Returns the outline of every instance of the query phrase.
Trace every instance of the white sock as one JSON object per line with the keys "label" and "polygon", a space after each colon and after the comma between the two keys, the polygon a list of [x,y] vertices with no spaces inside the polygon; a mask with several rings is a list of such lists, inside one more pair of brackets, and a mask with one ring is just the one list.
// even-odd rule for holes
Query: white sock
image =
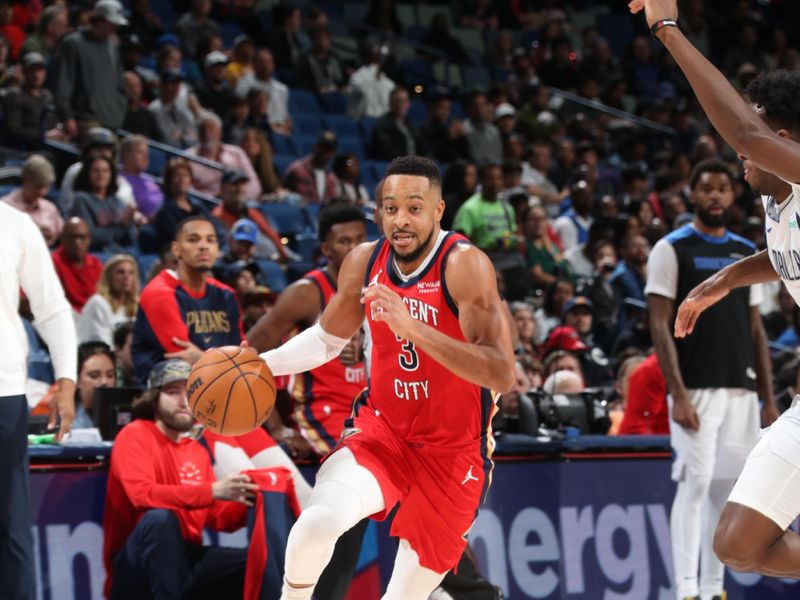
{"label": "white sock", "polygon": [[281,600],[310,600],[312,596],[315,586],[311,585],[311,586],[300,588],[293,588],[284,577],[284,582],[282,587]]}

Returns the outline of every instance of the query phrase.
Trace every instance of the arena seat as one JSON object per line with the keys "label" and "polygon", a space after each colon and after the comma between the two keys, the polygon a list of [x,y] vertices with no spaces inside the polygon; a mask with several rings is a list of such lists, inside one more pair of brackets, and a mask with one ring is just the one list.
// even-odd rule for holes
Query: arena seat
{"label": "arena seat", "polygon": [[315,95],[311,92],[307,90],[296,88],[291,88],[289,96],[289,110],[292,116],[304,114],[309,115],[320,114],[321,108]]}
{"label": "arena seat", "polygon": [[295,236],[307,231],[307,220],[302,210],[299,206],[285,202],[267,202],[259,204],[258,208],[271,222],[281,236]]}
{"label": "arena seat", "polygon": [[323,123],[319,115],[309,114],[292,115],[293,127],[294,134],[318,136],[323,130]]}
{"label": "arena seat", "polygon": [[325,115],[324,120],[326,128],[331,130],[337,134],[337,136],[358,137],[360,133],[357,123],[350,117],[343,115]]}
{"label": "arena seat", "polygon": [[287,277],[280,265],[276,262],[268,259],[256,259],[255,261],[262,273],[266,285],[273,291],[278,293],[284,290],[287,286]]}

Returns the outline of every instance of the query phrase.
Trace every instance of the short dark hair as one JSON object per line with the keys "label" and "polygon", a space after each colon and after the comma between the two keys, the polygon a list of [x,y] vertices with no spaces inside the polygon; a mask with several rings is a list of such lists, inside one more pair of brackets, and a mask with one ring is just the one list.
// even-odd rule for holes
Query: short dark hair
{"label": "short dark hair", "polygon": [[346,201],[330,203],[324,209],[320,211],[318,219],[318,238],[320,242],[324,242],[334,225],[343,223],[354,222],[360,222],[366,224],[366,218],[361,208]]}
{"label": "short dark hair", "polygon": [[431,160],[424,157],[413,155],[407,155],[398,157],[392,160],[386,170],[385,176],[396,175],[402,175],[419,176],[427,178],[431,187],[436,187],[441,188],[441,178],[438,166]]}
{"label": "short dark hair", "polygon": [[690,176],[690,189],[694,190],[702,175],[706,173],[717,173],[726,175],[732,184],[733,181],[733,176],[727,165],[723,162],[717,159],[707,159],[697,164],[693,169]]}
{"label": "short dark hair", "polygon": [[133,321],[125,321],[114,329],[112,336],[113,346],[114,349],[122,348],[125,344],[128,335],[132,334],[134,327]]}
{"label": "short dark hair", "polygon": [[184,219],[177,224],[174,235],[174,239],[176,239],[185,227],[189,224],[193,222],[201,221],[209,223],[216,232],[216,228],[210,218],[204,215],[194,215]]}
{"label": "short dark hair", "polygon": [[785,128],[795,132],[800,132],[800,73],[792,72],[782,69],[761,73],[749,83],[746,89],[746,93],[750,101],[762,108],[767,118],[780,128]]}
{"label": "short dark hair", "polygon": [[77,373],[79,376],[85,362],[93,356],[102,354],[106,356],[111,360],[112,364],[115,364],[116,357],[110,348],[105,342],[99,341],[91,341],[80,344],[78,347],[77,358],[78,356]]}

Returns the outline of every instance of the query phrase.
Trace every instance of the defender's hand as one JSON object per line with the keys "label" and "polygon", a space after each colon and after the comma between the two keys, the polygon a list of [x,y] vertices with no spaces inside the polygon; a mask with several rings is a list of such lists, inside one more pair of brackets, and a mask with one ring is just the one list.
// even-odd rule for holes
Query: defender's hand
{"label": "defender's hand", "polygon": [[628,5],[631,13],[637,14],[644,8],[647,25],[651,26],[658,21],[665,19],[670,19],[677,20],[678,16],[677,0],[631,0]]}
{"label": "defender's hand", "polygon": [[712,277],[692,289],[679,307],[676,316],[674,327],[674,334],[678,339],[691,334],[701,313],[728,295],[730,289],[721,278]]}
{"label": "defender's hand", "polygon": [[392,332],[403,339],[413,341],[414,335],[418,322],[410,315],[406,306],[401,297],[384,284],[377,284],[364,289],[361,300],[369,309],[373,320],[386,322]]}

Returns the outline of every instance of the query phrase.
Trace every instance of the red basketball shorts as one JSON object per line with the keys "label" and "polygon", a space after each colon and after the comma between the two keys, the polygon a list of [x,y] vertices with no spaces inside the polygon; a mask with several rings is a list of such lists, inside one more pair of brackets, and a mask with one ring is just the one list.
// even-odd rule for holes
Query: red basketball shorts
{"label": "red basketball shorts", "polygon": [[385,502],[385,510],[370,516],[375,520],[384,520],[395,506],[400,503],[391,527],[391,535],[407,540],[418,555],[421,565],[436,572],[446,572],[456,567],[467,543],[467,535],[488,488],[493,462],[481,451],[481,439],[465,447],[444,449],[421,445],[412,445],[398,438],[388,426],[382,417],[376,415],[371,407],[362,405],[351,429],[346,429],[337,449],[344,446],[350,449],[358,463],[368,469],[376,478],[381,488]]}

